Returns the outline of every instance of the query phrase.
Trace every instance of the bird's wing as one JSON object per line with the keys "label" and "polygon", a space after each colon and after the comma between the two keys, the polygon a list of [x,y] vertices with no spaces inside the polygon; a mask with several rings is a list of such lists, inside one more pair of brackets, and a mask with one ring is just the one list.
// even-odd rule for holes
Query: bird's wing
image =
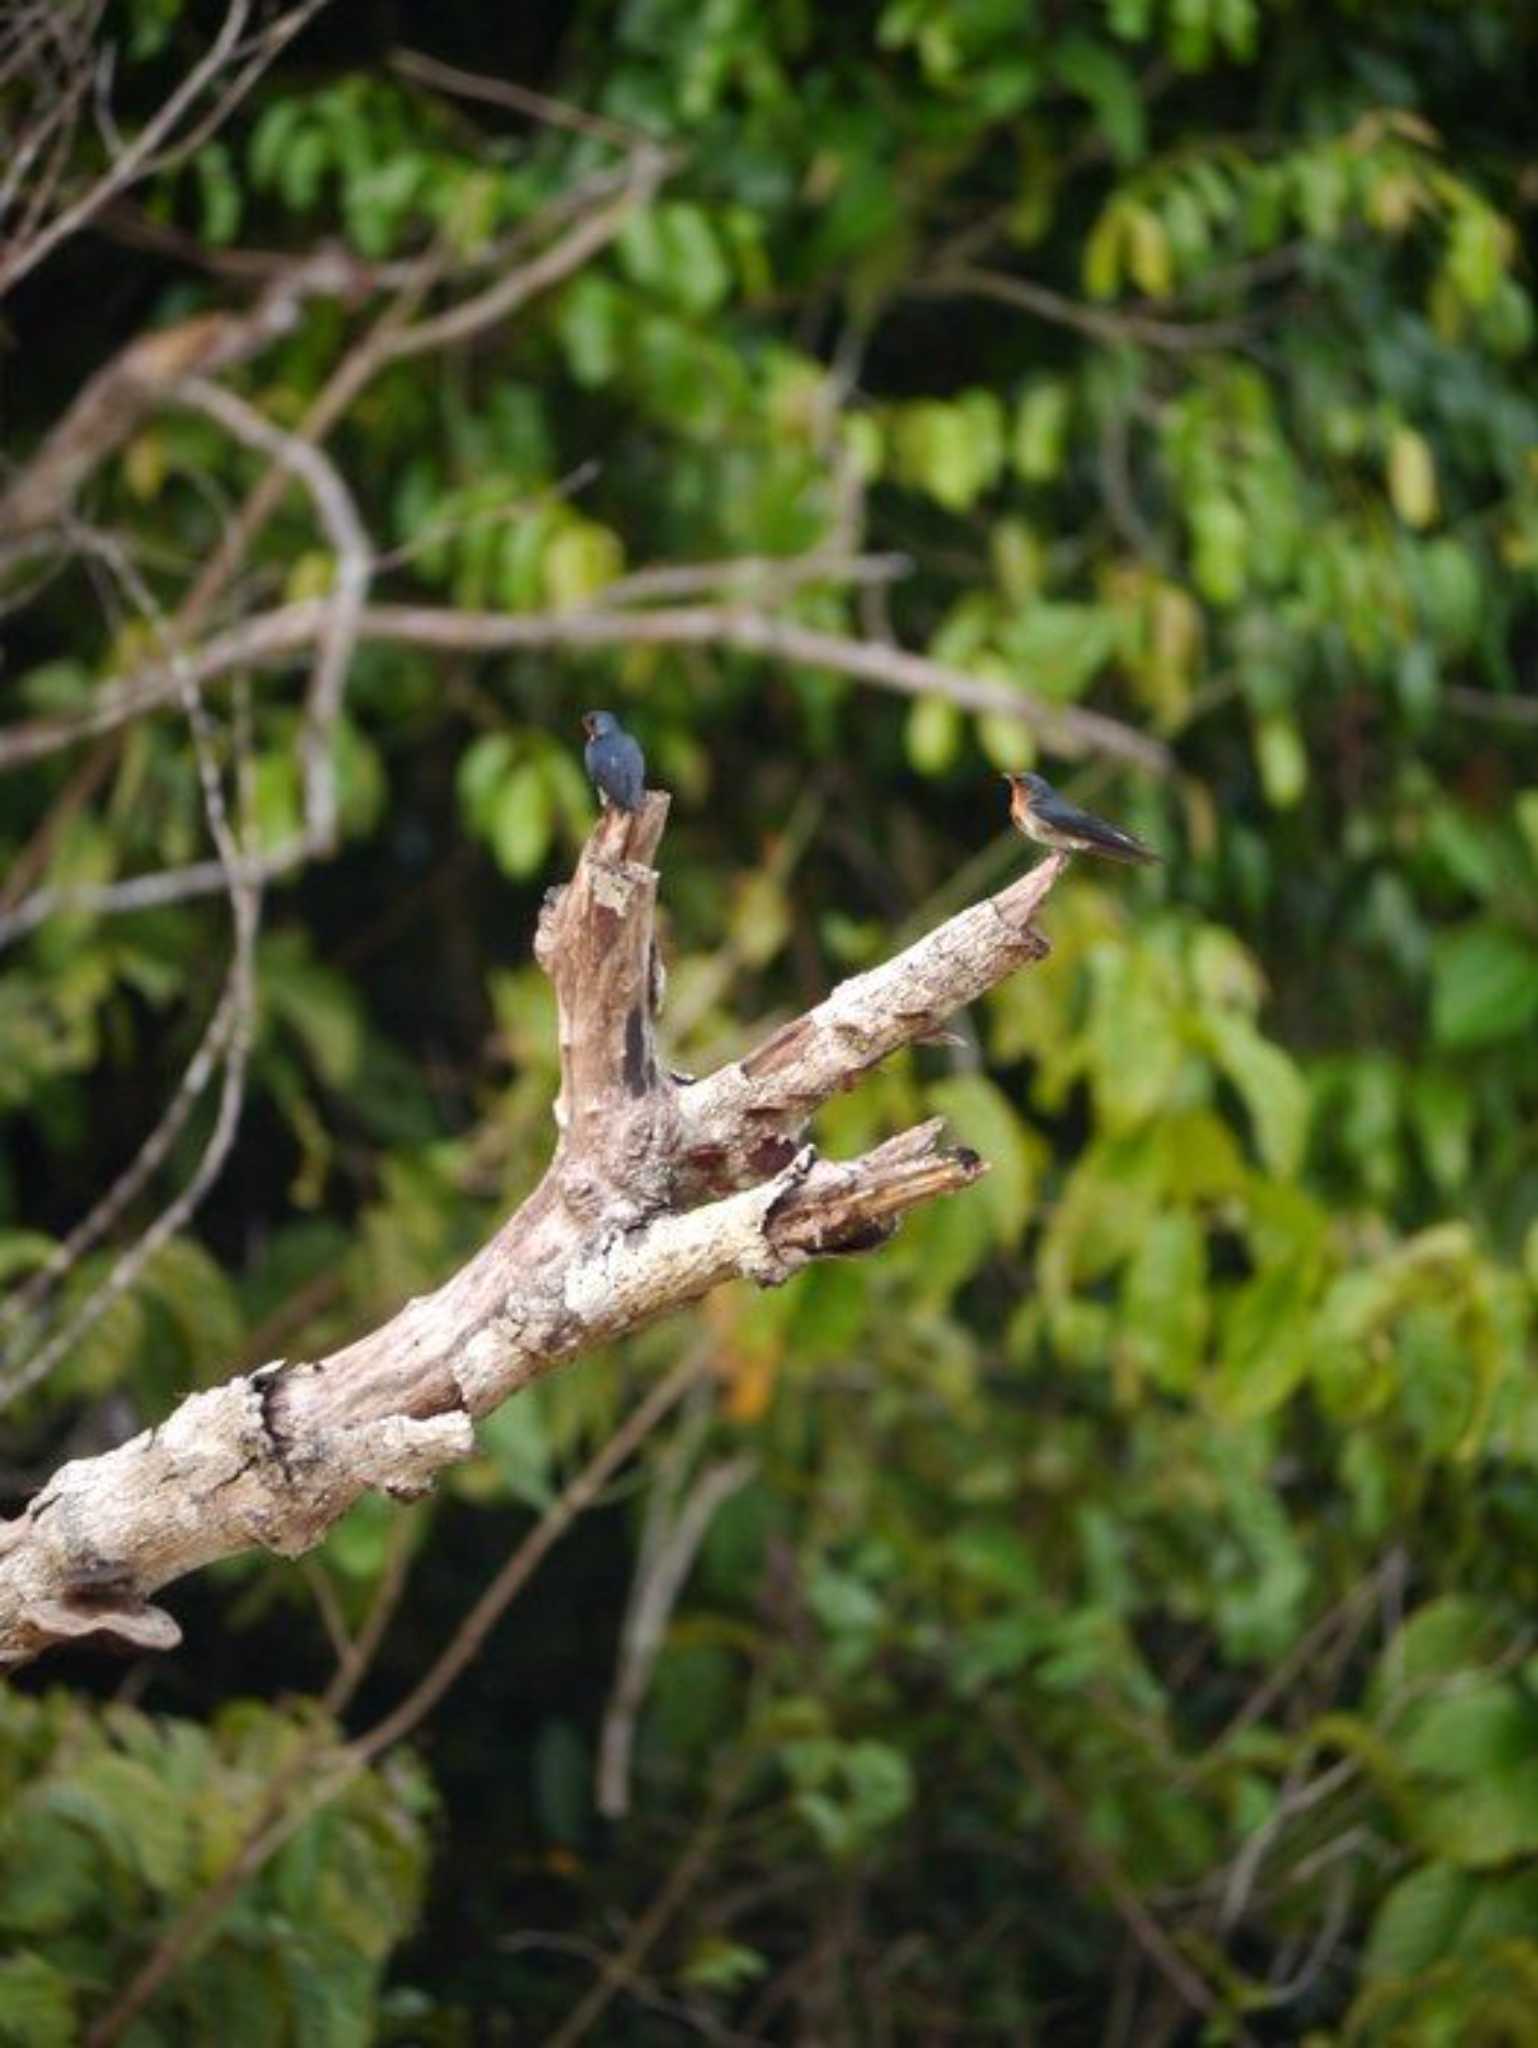
{"label": "bird's wing", "polygon": [[1118,848],[1126,859],[1138,862],[1158,863],[1162,858],[1135,835],[1101,821],[1097,821],[1102,838]]}
{"label": "bird's wing", "polygon": [[619,765],[627,799],[632,809],[639,806],[645,794],[645,758],[639,743],[627,734],[622,751],[622,761]]}
{"label": "bird's wing", "polygon": [[1135,835],[1092,813],[1064,803],[1056,820],[1061,829],[1084,838],[1113,857],[1121,857],[1131,861],[1157,862],[1161,858]]}

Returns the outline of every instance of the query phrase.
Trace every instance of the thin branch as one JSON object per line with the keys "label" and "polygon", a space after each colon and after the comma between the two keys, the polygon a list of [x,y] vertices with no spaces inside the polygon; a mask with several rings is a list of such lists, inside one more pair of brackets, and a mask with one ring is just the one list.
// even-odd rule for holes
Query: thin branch
{"label": "thin branch", "polygon": [[[52,527],[67,516],[86,481],[183,379],[224,369],[248,359],[296,326],[304,302],[314,296],[338,296],[349,290],[356,268],[345,252],[329,249],[285,266],[248,311],[203,314],[137,337],[97,371],[0,496],[0,536],[27,538]],[[191,623],[184,615],[179,622],[185,630]]]}
{"label": "thin branch", "polygon": [[[295,841],[252,857],[232,846],[221,850],[221,859],[100,886],[90,907],[97,914],[160,906],[236,886],[253,892],[332,849],[336,835],[337,805],[333,751],[348,670],[373,570],[373,547],[349,491],[329,458],[307,440],[276,428],[242,398],[199,377],[190,375],[174,387],[172,396],[210,416],[245,445],[266,453],[276,470],[288,472],[303,484],[336,554],[335,588],[321,603],[323,617],[300,736],[299,761],[304,802],[303,830]],[[19,939],[70,903],[75,892],[43,889],[0,916],[0,948]],[[204,678],[177,643],[165,668],[172,687],[185,704],[196,702]],[[177,635],[180,625],[162,621],[163,632]]]}
{"label": "thin branch", "polygon": [[900,580],[913,572],[913,558],[898,552],[867,554],[817,550],[797,556],[747,556],[712,562],[655,566],[615,579],[596,594],[606,606],[711,594],[726,602],[774,598],[811,584],[872,586]]}
{"label": "thin branch", "polygon": [[302,0],[256,33],[238,55],[245,58],[244,66],[229,82],[211,106],[191,130],[171,141],[141,168],[140,177],[158,174],[186,160],[216,134],[274,60],[330,0]]}
{"label": "thin branch", "polygon": [[[525,267],[509,272],[500,284],[451,310],[457,321],[456,338],[465,341],[521,306],[539,291],[563,281],[623,227],[635,208],[649,199],[668,164],[631,165],[568,192],[531,225],[531,231],[577,214],[576,226]],[[441,250],[420,277],[414,278],[322,386],[295,432],[298,439],[319,444],[381,369],[436,345],[439,331],[434,321],[411,323],[422,300],[442,270],[444,258]],[[180,609],[184,627],[201,621],[277,503],[282,491],[281,473],[274,469],[250,491],[222,542]],[[618,191],[618,204],[606,203]]]}
{"label": "thin branch", "polygon": [[1447,685],[1441,690],[1441,700],[1451,709],[1471,718],[1496,724],[1513,724],[1538,726],[1538,696],[1496,693],[1457,685]]}
{"label": "thin branch", "polygon": [[[52,1250],[40,1266],[0,1303],[0,1324],[13,1326],[29,1316],[57,1282],[106,1234],[164,1161],[226,1052],[235,1014],[235,990],[233,979],[226,982],[192,1057],[160,1119],[123,1172],[89,1212]],[[0,1357],[0,1367],[11,1365],[19,1354],[19,1344],[13,1339]]]}
{"label": "thin branch", "polygon": [[[160,907],[227,891],[230,875],[219,861],[203,861],[89,888],[67,887],[37,890],[13,910],[0,916],[0,949],[13,944],[57,915],[110,915]],[[242,858],[234,872],[239,884],[247,890],[261,890],[295,872],[308,856],[303,838],[264,854]]]}
{"label": "thin branch", "polygon": [[638,208],[648,202],[677,161],[675,154],[651,142],[637,148],[621,180],[617,197],[579,221],[565,236],[522,268],[478,294],[391,337],[383,349],[383,361],[392,361],[462,343],[507,319],[535,297],[574,273],[611,241]]}
{"label": "thin branch", "polygon": [[1252,339],[1257,328],[1254,319],[1177,322],[1134,311],[1113,311],[1084,304],[1039,283],[1010,274],[957,265],[904,283],[902,289],[906,295],[945,298],[966,296],[990,299],[1110,345],[1132,343],[1178,352],[1230,347]]}
{"label": "thin branch", "polygon": [[395,47],[385,58],[391,70],[415,83],[453,95],[496,106],[529,117],[544,124],[595,137],[631,153],[651,140],[639,130],[556,99],[509,79],[478,74],[409,48]]}
{"label": "thin branch", "polygon": [[684,1853],[620,1949],[606,1960],[597,1981],[547,2039],[542,2048],[574,2048],[609,2006],[618,1991],[636,1978],[640,1966],[684,1901],[703,1876],[717,1850],[731,1810],[752,1768],[751,1760],[745,1758],[720,1776],[704,1813]]}
{"label": "thin branch", "polygon": [[650,1391],[577,1477],[566,1487],[485,1588],[447,1646],[411,1692],[349,1749],[350,1760],[360,1769],[416,1731],[481,1650],[492,1629],[562,1535],[591,1506],[648,1435],[706,1375],[710,1352],[697,1345]]}
{"label": "thin branch", "polygon": [[630,1596],[622,1632],[618,1674],[602,1724],[596,1785],[597,1809],[608,1819],[618,1819],[629,1811],[630,1773],[635,1725],[660,1654],[668,1622],[702,1544],[720,1507],[754,1475],[757,1460],[749,1453],[711,1465],[699,1475],[679,1511],[653,1532],[653,1540],[645,1549]]}
{"label": "thin branch", "polygon": [[[213,1127],[198,1165],[182,1189],[116,1261],[111,1271],[64,1324],[21,1365],[15,1364],[21,1341],[12,1339],[0,1364],[12,1368],[0,1382],[0,1408],[41,1382],[112,1305],[134,1284],[156,1252],[187,1224],[222,1169],[238,1126],[253,1030],[255,945],[262,896],[243,876],[241,851],[228,817],[210,721],[173,636],[170,653],[177,690],[191,733],[207,823],[218,854],[217,865],[230,901],[235,940],[226,989],[178,1090],[128,1169],[43,1269],[49,1286],[84,1246],[96,1241],[154,1172],[199,1098],[218,1058],[224,1059],[224,1080]],[[144,615],[166,629],[155,599],[127,553],[96,534],[90,538]]]}
{"label": "thin branch", "polygon": [[34,268],[57,246],[84,225],[96,211],[139,177],[185,113],[230,58],[244,30],[250,11],[250,0],[232,0],[222,25],[208,49],[131,143],[87,192],[28,240],[12,246],[9,255],[0,255],[0,296]]}
{"label": "thin branch", "polygon": [[[481,654],[640,645],[718,647],[830,670],[908,697],[941,696],[967,711],[1016,719],[1064,755],[1102,754],[1163,776],[1172,770],[1171,754],[1161,742],[1114,718],[1078,705],[1065,705],[899,648],[801,626],[752,608],[723,605],[629,611],[594,608],[557,613],[509,614],[414,606],[369,606],[358,619],[360,639]],[[155,662],[101,684],[94,704],[85,713],[23,722],[0,734],[0,770],[16,767],[121,724],[171,699],[175,685],[164,663]],[[187,657],[200,686],[243,667],[284,662],[309,644],[328,621],[324,601],[308,600],[280,607],[207,640]]]}
{"label": "thin branch", "polygon": [[360,1630],[342,1649],[337,1668],[321,1699],[323,1711],[338,1719],[351,1703],[374,1661],[404,1591],[412,1556],[412,1541],[421,1520],[418,1512],[410,1512],[397,1518],[390,1529],[385,1563]]}
{"label": "thin branch", "polygon": [[1184,2007],[1212,2021],[1228,2020],[1234,2029],[1232,2039],[1253,2045],[1253,2037],[1225,2008],[1213,1991],[1181,1954],[1112,1857],[1100,1846],[1084,1823],[1068,1791],[1044,1757],[1031,1744],[1013,1719],[1000,1710],[988,1714],[994,1729],[1025,1777],[1047,1806],[1065,1835],[1067,1851],[1105,1895],[1146,1957]]}
{"label": "thin branch", "polygon": [[337,803],[332,753],[347,675],[372,574],[373,548],[353,499],[335,466],[312,442],[276,428],[242,398],[201,378],[188,378],[179,388],[178,396],[208,414],[243,444],[259,450],[302,482],[336,553],[335,581],[307,695],[300,749],[306,854],[327,852],[335,845]]}

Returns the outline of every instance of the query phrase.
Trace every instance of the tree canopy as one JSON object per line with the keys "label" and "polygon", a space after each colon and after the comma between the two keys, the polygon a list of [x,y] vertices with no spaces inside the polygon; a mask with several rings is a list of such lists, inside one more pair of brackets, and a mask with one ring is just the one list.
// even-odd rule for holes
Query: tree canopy
{"label": "tree canopy", "polygon": [[[0,28],[0,261],[7,430],[0,479],[0,1397],[9,1512],[62,1461],[118,1441],[242,1366],[336,1348],[454,1272],[534,1183],[551,1147],[558,1035],[532,935],[593,822],[580,715],[616,710],[674,801],[661,881],[669,1060],[703,1074],[1017,870],[999,771],[1033,767],[1164,854],[1137,874],[1079,862],[1040,913],[1052,954],[819,1112],[817,1143],[838,1158],[937,1114],[991,1169],[880,1249],[762,1290],[740,1283],[508,1401],[428,1502],[361,1501],[308,1560],[231,1559],[178,1593],[187,1646],[123,1670],[80,1651],[0,1696],[0,2043],[727,2042],[1294,2042],[1349,2048],[1538,2042],[1538,691],[1538,351],[1533,292],[1535,15],[1522,0],[885,0],[570,0],[556,9],[37,0]],[[399,1740],[390,1721],[508,1557],[539,1575]]]}

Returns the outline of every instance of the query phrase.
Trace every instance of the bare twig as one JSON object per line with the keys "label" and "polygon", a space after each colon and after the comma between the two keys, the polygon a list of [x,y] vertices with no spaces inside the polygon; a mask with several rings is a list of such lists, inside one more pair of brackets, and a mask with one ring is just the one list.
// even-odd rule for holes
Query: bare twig
{"label": "bare twig", "polygon": [[558,2028],[549,2035],[543,2048],[575,2048],[607,2008],[618,1991],[636,1978],[639,1967],[683,1902],[699,1882],[716,1853],[730,1812],[746,1781],[751,1764],[744,1760],[719,1776],[706,1809],[684,1853],[620,1949],[605,1962],[597,1980]]}
{"label": "bare twig", "polygon": [[[436,346],[440,339],[470,340],[489,325],[508,317],[541,291],[565,280],[621,229],[634,210],[649,199],[669,165],[652,151],[644,162],[633,163],[569,192],[530,227],[534,232],[546,218],[554,225],[576,214],[575,225],[524,267],[511,271],[498,284],[449,310],[455,324],[449,337],[437,321],[414,321],[416,312],[443,265],[443,253],[405,288],[358,344],[342,360],[313,401],[295,433],[298,439],[319,444],[383,367]],[[179,617],[185,627],[202,620],[282,494],[281,472],[274,469],[249,493],[219,547],[185,601]]]}
{"label": "bare twig", "polygon": [[[91,907],[98,913],[156,906],[237,886],[250,892],[334,848],[337,808],[333,749],[349,665],[373,569],[373,548],[350,494],[331,461],[311,442],[276,428],[242,398],[199,377],[189,375],[173,388],[175,396],[209,415],[244,444],[269,456],[275,468],[301,480],[336,553],[335,588],[321,603],[324,617],[307,696],[298,754],[305,808],[302,830],[295,842],[250,857],[231,844],[218,860],[102,886]],[[42,890],[0,915],[0,948],[35,928],[70,900],[71,891]],[[199,702],[200,675],[177,641],[164,668],[168,681],[185,706]],[[162,622],[165,632],[177,633],[178,628]]]}
{"label": "bare twig", "polygon": [[[636,645],[720,647],[831,670],[906,696],[939,695],[968,711],[1017,719],[1063,755],[1101,754],[1161,775],[1169,773],[1172,759],[1163,743],[1112,717],[1080,706],[1062,704],[895,647],[807,628],[749,607],[723,605],[610,611],[597,608],[556,613],[507,614],[412,606],[366,606],[357,624],[363,640],[475,653]],[[155,662],[103,684],[92,707],[84,713],[29,721],[0,733],[0,770],[13,768],[123,723],[172,698],[175,684],[164,663]],[[325,601],[308,600],[286,605],[210,638],[187,658],[200,686],[243,667],[284,662],[309,644],[328,622]]]}
{"label": "bare twig", "polygon": [[[162,1164],[226,1052],[235,1014],[235,988],[228,981],[179,1082],[159,1121],[127,1167],[81,1222],[65,1236],[25,1281],[0,1302],[0,1324],[15,1325],[30,1314],[62,1276],[102,1238]],[[12,1364],[20,1348],[13,1339],[0,1359],[0,1366]]]}
{"label": "bare twig", "polygon": [[1450,708],[1468,717],[1495,724],[1538,725],[1538,695],[1501,694],[1459,685],[1447,685],[1441,689],[1441,700]]}
{"label": "bare twig", "polygon": [[199,377],[185,380],[178,394],[214,419],[243,444],[259,450],[303,483],[336,552],[335,581],[307,695],[300,753],[304,806],[304,855],[310,856],[332,850],[336,834],[337,804],[332,750],[350,662],[372,573],[373,548],[353,500],[334,465],[313,443],[275,427],[245,401]]}
{"label": "bare twig", "polygon": [[341,294],[354,286],[355,265],[345,252],[329,249],[284,267],[246,313],[206,313],[136,338],[97,371],[0,497],[0,537],[30,537],[66,518],[87,478],[184,379],[224,369],[245,360],[293,329],[308,298]]}
{"label": "bare twig", "polygon": [[57,245],[79,229],[102,206],[145,173],[147,166],[194,102],[230,60],[249,17],[250,0],[231,0],[222,25],[207,50],[139,133],[89,189],[29,237],[13,241],[8,252],[0,252],[0,295],[35,268]]}
{"label": "bare twig", "polygon": [[747,1482],[756,1468],[756,1459],[747,1453],[709,1466],[697,1479],[677,1514],[667,1518],[643,1553],[628,1605],[622,1632],[618,1675],[601,1727],[596,1800],[599,1811],[609,1819],[621,1818],[629,1809],[630,1771],[635,1725],[661,1651],[668,1621],[718,1508]]}
{"label": "bare twig", "polygon": [[705,595],[716,595],[725,601],[775,598],[810,584],[870,586],[899,580],[913,572],[913,558],[900,553],[852,554],[821,549],[797,556],[751,556],[704,563],[654,566],[616,579],[597,593],[605,606]]}
{"label": "bare twig", "polygon": [[414,83],[524,115],[546,125],[592,136],[632,153],[649,140],[641,131],[554,98],[513,80],[470,72],[427,54],[397,46],[387,54],[389,68]]}
{"label": "bare twig", "polygon": [[942,297],[970,296],[990,299],[1108,344],[1132,342],[1164,350],[1185,351],[1228,347],[1252,339],[1257,323],[1252,319],[1177,322],[1134,311],[1113,311],[1084,304],[1036,282],[1007,273],[960,265],[904,282],[903,290],[910,296]]}
{"label": "bare twig", "polygon": [[1225,2009],[1218,1997],[1178,1950],[1112,1857],[1102,1848],[1085,1825],[1072,1798],[1054,1770],[1009,1715],[1000,1710],[989,1712],[991,1724],[1026,1778],[1042,1798],[1065,1835],[1067,1851],[1109,1901],[1146,1957],[1183,2005],[1210,2020],[1225,2019],[1233,2028],[1232,2039],[1253,2044],[1253,2037]]}
{"label": "bare twig", "polygon": [[[40,1289],[52,1284],[88,1244],[95,1242],[156,1170],[204,1088],[219,1057],[224,1059],[224,1081],[213,1127],[194,1173],[68,1320],[21,1364],[15,1364],[22,1338],[13,1339],[1,1362],[12,1369],[0,1383],[0,1407],[41,1382],[140,1275],[156,1252],[187,1224],[223,1167],[237,1129],[251,1044],[254,1004],[254,958],[261,894],[243,876],[241,852],[229,819],[208,715],[173,637],[170,663],[191,733],[207,823],[218,854],[218,867],[230,899],[235,942],[225,992],[173,1099],[123,1175],[44,1266]],[[144,614],[165,628],[155,598],[126,553],[97,534],[90,538]]]}
{"label": "bare twig", "polygon": [[673,154],[655,143],[640,144],[618,181],[618,195],[582,218],[566,234],[530,262],[479,293],[392,336],[383,347],[382,360],[392,361],[462,343],[507,319],[535,297],[571,275],[611,241],[640,205],[646,204],[677,161]]}

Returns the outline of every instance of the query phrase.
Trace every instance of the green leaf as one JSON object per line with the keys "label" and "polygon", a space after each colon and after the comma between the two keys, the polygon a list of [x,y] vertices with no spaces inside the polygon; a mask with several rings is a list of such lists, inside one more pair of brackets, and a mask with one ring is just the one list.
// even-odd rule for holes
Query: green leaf
{"label": "green leaf", "polygon": [[1255,750],[1263,787],[1268,800],[1275,809],[1290,809],[1297,804],[1306,790],[1308,778],[1307,751],[1296,721],[1289,715],[1277,714],[1258,721],[1255,728]]}
{"label": "green leaf", "polygon": [[200,189],[203,240],[215,246],[226,246],[235,240],[239,232],[242,214],[242,191],[234,172],[228,147],[216,140],[199,150],[192,162]]}
{"label": "green leaf", "polygon": [[1462,1595],[1449,1595],[1424,1603],[1396,1632],[1381,1655],[1368,1695],[1377,1710],[1392,1713],[1404,1696],[1426,1692],[1429,1683],[1468,1673],[1500,1654],[1502,1646],[1496,1615],[1477,1599]]}
{"label": "green leaf", "polygon": [[851,1793],[851,1818],[860,1836],[868,1837],[899,1819],[912,1805],[914,1786],[913,1773],[906,1757],[892,1745],[868,1738],[850,1745],[843,1761]]}
{"label": "green leaf", "polygon": [[921,400],[900,407],[895,414],[892,435],[893,456],[900,481],[924,491],[949,511],[966,511],[997,478],[1004,461],[1004,414],[997,397],[990,391],[973,389],[956,401]]}
{"label": "green leaf", "polygon": [[669,281],[674,295],[686,309],[699,315],[710,311],[723,302],[732,288],[732,270],[709,220],[700,206],[680,201],[663,208],[664,234],[668,253]]}
{"label": "green leaf", "polygon": [[244,1327],[234,1291],[222,1268],[201,1245],[186,1237],[175,1237],[160,1245],[143,1267],[137,1288],[157,1303],[173,1323],[195,1371],[213,1366],[226,1368],[239,1347]]}
{"label": "green leaf", "polygon": [[624,546],[616,532],[593,521],[576,518],[561,528],[545,548],[542,565],[545,593],[551,607],[558,612],[582,605],[622,574],[624,566]]}
{"label": "green leaf", "polygon": [[362,1022],[352,984],[339,972],[311,958],[302,939],[292,931],[268,937],[260,948],[257,978],[268,1017],[294,1032],[321,1078],[332,1088],[343,1089],[357,1072],[362,1043]]}
{"label": "green leaf", "polygon": [[1239,1093],[1250,1116],[1259,1152],[1269,1170],[1281,1179],[1292,1179],[1301,1166],[1308,1134],[1310,1107],[1308,1087],[1295,1064],[1280,1048],[1267,1041],[1243,1015],[1233,1010],[1208,1012],[1202,1026],[1220,1069]]}
{"label": "green leaf", "polygon": [[1061,701],[1079,697],[1115,655],[1121,632],[1120,622],[1111,609],[1069,602],[1039,601],[1031,603],[1010,623],[1001,638],[1006,653],[1018,668],[1020,681],[1033,690]]}
{"label": "green leaf", "polygon": [[1223,1414],[1240,1422],[1266,1415],[1288,1399],[1303,1379],[1310,1361],[1313,1334],[1309,1316],[1306,1278],[1292,1262],[1284,1262],[1250,1280],[1229,1299],[1223,1321],[1217,1394]]}
{"label": "green leaf", "polygon": [[0,1962],[0,2042],[7,2048],[71,2048],[81,2037],[77,2027],[74,1988],[68,1976],[38,1955],[18,1954]]}
{"label": "green leaf", "polygon": [[516,743],[510,734],[498,732],[484,735],[475,740],[461,757],[456,774],[456,787],[461,813],[472,831],[485,836],[490,831],[499,792],[514,763],[517,751]]}
{"label": "green leaf", "polygon": [[678,1974],[679,1984],[695,1989],[728,1992],[737,1991],[766,1974],[770,1966],[766,1957],[757,1950],[719,1935],[704,1935],[693,1947]]}
{"label": "green leaf", "polygon": [[1385,1897],[1374,1919],[1363,1957],[1363,1971],[1369,1978],[1409,1979],[1451,1955],[1456,1949],[1456,1937],[1475,1894],[1479,1880],[1449,1864],[1431,1862],[1399,1881]]}
{"label": "green leaf", "polygon": [[551,844],[553,819],[549,790],[539,763],[525,762],[513,770],[498,790],[489,822],[490,843],[499,864],[509,876],[519,880],[533,873],[543,864]]}
{"label": "green leaf", "polygon": [[1124,1271],[1121,1300],[1121,1330],[1117,1346],[1137,1371],[1146,1372],[1158,1387],[1170,1392],[1187,1392],[1194,1384],[1210,1318],[1205,1240],[1195,1217],[1177,1210],[1155,1218]]}
{"label": "green leaf", "polygon": [[1434,522],[1439,509],[1435,461],[1430,445],[1422,434],[1401,425],[1393,431],[1389,442],[1387,477],[1390,500],[1398,517],[1411,528],[1422,529]]}
{"label": "green leaf", "polygon": [[327,1558],[343,1575],[363,1583],[373,1583],[384,1569],[399,1522],[399,1509],[391,1502],[375,1494],[364,1494],[328,1532],[324,1547]]}
{"label": "green leaf", "polygon": [[1022,393],[1016,408],[1011,444],[1011,457],[1018,473],[1026,482],[1047,483],[1062,473],[1072,404],[1071,386],[1063,379],[1046,379],[1034,382]]}
{"label": "green leaf", "polygon": [[990,1168],[979,1190],[993,1221],[996,1239],[1002,1244],[1015,1244],[1031,1215],[1037,1183],[1045,1161],[1045,1148],[997,1085],[979,1074],[960,1074],[932,1083],[928,1094],[936,1110],[945,1117],[963,1143],[980,1153]]}
{"label": "green leaf", "polygon": [[909,760],[916,772],[928,776],[939,775],[953,765],[961,744],[964,723],[960,711],[950,699],[934,695],[919,697],[909,709],[906,724],[906,745]]}
{"label": "green leaf", "polygon": [[1466,1081],[1444,1067],[1432,1066],[1421,1069],[1412,1079],[1409,1098],[1412,1119],[1430,1175],[1445,1195],[1465,1186],[1472,1157],[1474,1126],[1474,1101]]}
{"label": "green leaf", "polygon": [[479,1430],[481,1448],[490,1456],[502,1485],[512,1497],[542,1512],[553,1500],[551,1480],[552,1450],[537,1390],[530,1389],[505,1402],[481,1423]]}
{"label": "green leaf", "polygon": [[0,1283],[8,1283],[42,1265],[56,1248],[56,1240],[42,1232],[17,1229],[0,1230]]}
{"label": "green leaf", "polygon": [[1244,592],[1248,578],[1249,529],[1243,510],[1233,498],[1216,492],[1200,498],[1190,509],[1190,522],[1194,546],[1193,572],[1198,588],[1213,604],[1228,605],[1237,602]]}
{"label": "green leaf", "polygon": [[1538,943],[1515,931],[1481,920],[1447,933],[1435,945],[1432,964],[1432,1035],[1439,1045],[1457,1050],[1490,1044],[1524,1034],[1538,1017]]}
{"label": "green leaf", "polygon": [[35,1797],[10,1814],[0,1837],[0,1928],[13,1935],[42,1936],[61,1932],[89,1911],[102,1894],[102,1865],[96,1844],[81,1828],[59,1825]]}
{"label": "green leaf", "polygon": [[585,388],[599,388],[613,380],[623,362],[625,294],[610,280],[585,271],[574,280],[562,299],[556,324],[573,378]]}
{"label": "green leaf", "polygon": [[1410,1818],[1416,1834],[1434,1855],[1465,1868],[1486,1868],[1538,1850],[1538,1709],[1509,1682],[1476,1681],[1470,1689],[1413,1707],[1394,1743],[1405,1765],[1421,1777]]}
{"label": "green leaf", "polygon": [[1041,1576],[1032,1545],[1022,1533],[1008,1524],[992,1520],[970,1522],[957,1529],[944,1545],[947,1559],[959,1573],[982,1588],[1015,1601],[1028,1600],[1041,1592]]}
{"label": "green leaf", "polygon": [[1107,945],[1096,948],[1088,960],[1091,999],[1086,1051],[1099,1122],[1106,1132],[1116,1134],[1141,1126],[1170,1104],[1184,1052],[1174,988],[1162,960],[1149,949]]}

